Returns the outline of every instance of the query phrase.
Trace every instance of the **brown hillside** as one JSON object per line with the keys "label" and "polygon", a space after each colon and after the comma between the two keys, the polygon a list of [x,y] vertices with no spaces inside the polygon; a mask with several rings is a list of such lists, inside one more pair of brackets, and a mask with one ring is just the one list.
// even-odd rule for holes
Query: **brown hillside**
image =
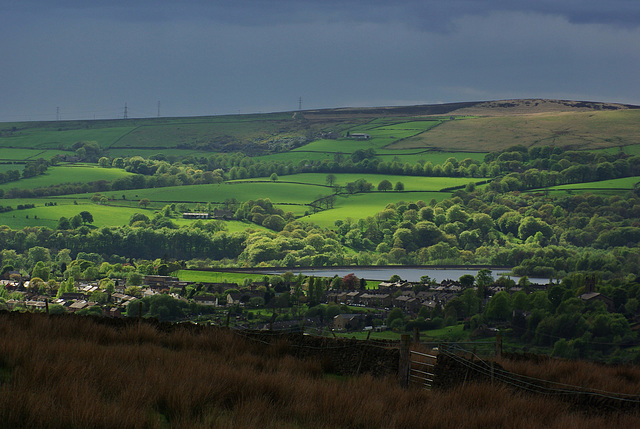
{"label": "brown hillside", "polygon": [[348,117],[359,117],[357,118],[388,116],[439,116],[443,115],[466,116],[506,116],[546,113],[575,112],[603,111],[636,109],[640,108],[640,106],[629,105],[614,103],[537,99],[515,99],[494,101],[449,103],[426,105],[375,107],[350,107],[330,109],[307,110],[302,113],[306,119],[314,120],[331,119],[344,119]]}
{"label": "brown hillside", "polygon": [[[339,378],[325,374],[322,360],[314,358],[296,359],[286,352],[293,345],[283,340],[267,345],[227,329],[205,328],[193,325],[178,326],[131,320],[119,322],[68,315],[48,318],[45,314],[0,313],[0,427],[61,428],[212,428],[416,428],[503,427],[520,428],[539,427],[560,428],[639,427],[640,417],[635,410],[606,412],[599,408],[586,412],[554,396],[544,396],[489,383],[469,382],[444,390],[401,389],[395,377],[378,378],[366,375]],[[637,369],[597,370],[587,367],[592,377],[577,384],[586,388],[603,385],[592,379],[598,376],[611,379],[617,391],[637,392]],[[576,371],[574,367],[555,367],[554,379],[565,380],[564,373]]]}

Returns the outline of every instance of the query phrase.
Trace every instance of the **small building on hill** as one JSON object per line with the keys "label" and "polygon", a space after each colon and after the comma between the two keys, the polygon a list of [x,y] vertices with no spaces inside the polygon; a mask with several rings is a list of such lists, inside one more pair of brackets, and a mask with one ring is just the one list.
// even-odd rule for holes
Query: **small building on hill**
{"label": "small building on hill", "polygon": [[371,135],[366,133],[349,133],[348,136],[349,138],[357,140],[367,140],[371,139]]}
{"label": "small building on hill", "polygon": [[209,213],[183,213],[182,217],[184,218],[182,219],[209,219],[210,217]]}

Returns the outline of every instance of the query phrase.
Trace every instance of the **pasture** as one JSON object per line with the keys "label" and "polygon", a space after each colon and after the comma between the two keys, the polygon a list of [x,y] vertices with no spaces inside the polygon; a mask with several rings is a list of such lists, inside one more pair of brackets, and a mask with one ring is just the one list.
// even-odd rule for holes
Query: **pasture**
{"label": "pasture", "polygon": [[112,181],[132,174],[121,169],[109,168],[101,168],[93,164],[70,164],[50,167],[45,173],[41,175],[3,184],[0,185],[0,189],[6,190],[15,188],[20,189],[32,189],[67,183],[86,183],[101,180]]}
{"label": "pasture", "polygon": [[[436,191],[454,186],[464,186],[471,182],[476,182],[482,179],[472,178],[427,177],[419,176],[408,176],[377,174],[358,174],[338,173],[333,175],[335,176],[335,184],[343,186],[349,182],[353,182],[359,179],[363,179],[373,184],[375,189],[382,180],[389,180],[394,186],[396,182],[402,182],[405,187],[405,191]],[[327,174],[315,173],[301,173],[279,177],[278,183],[294,182],[315,185],[327,186]],[[252,182],[271,182],[269,178],[258,178],[250,180]],[[245,180],[228,181],[228,183],[245,183],[250,182]],[[328,186],[325,192],[331,192]],[[394,191],[387,191],[391,193]]]}
{"label": "pasture", "polygon": [[377,192],[373,193],[354,194],[347,197],[341,196],[337,198],[333,209],[322,211],[317,213],[302,217],[301,220],[305,220],[327,228],[333,228],[336,220],[352,219],[353,220],[364,219],[370,216],[373,216],[384,209],[387,204],[392,203],[415,201],[421,200],[428,204],[433,199],[440,201],[450,197],[451,193],[441,192]]}
{"label": "pasture", "polygon": [[35,160],[40,158],[49,159],[56,155],[68,155],[72,152],[57,150],[44,150],[36,148],[12,148],[0,147],[0,160],[5,161],[22,161]]}
{"label": "pasture", "polygon": [[[128,225],[129,220],[134,213],[147,212],[150,217],[153,213],[152,212],[143,210],[139,208],[117,207],[85,203],[79,201],[77,205],[72,203],[68,204],[60,204],[53,206],[44,206],[44,202],[48,199],[38,200],[33,199],[31,200],[20,200],[24,203],[28,202],[37,204],[35,208],[0,213],[0,225],[6,225],[12,228],[21,228],[29,226],[46,226],[52,228],[57,226],[60,217],[65,217],[70,218],[78,214],[83,211],[88,211],[93,215],[94,221],[91,225],[96,227]],[[17,205],[13,203],[18,200],[5,200],[6,204],[11,206],[15,209]]]}
{"label": "pasture", "polygon": [[172,274],[177,277],[182,281],[213,283],[229,282],[234,283],[238,283],[241,287],[245,279],[249,279],[252,281],[262,281],[266,275],[262,274],[240,273],[206,271],[188,270],[180,270]]}
{"label": "pasture", "polygon": [[[181,186],[104,192],[103,195],[116,200],[122,200],[123,194],[126,200],[137,203],[141,198],[146,198],[153,202],[162,203],[161,206],[171,203],[222,203],[228,200],[234,199],[240,202],[262,198],[270,198],[273,203],[308,204],[320,196],[332,193],[328,188],[311,185],[299,184],[262,182],[246,183],[231,183]],[[90,199],[94,194],[87,193],[68,196],[64,198]]]}
{"label": "pasture", "polygon": [[358,150],[374,149],[377,150],[397,141],[422,133],[440,124],[440,121],[411,121],[399,122],[397,119],[390,124],[388,119],[384,118],[380,120],[375,120],[363,125],[356,126],[348,130],[351,133],[367,133],[372,137],[368,140],[361,140],[343,137],[334,140],[326,139],[322,139],[314,141],[300,148],[293,149],[293,151],[300,151],[323,152],[335,153],[339,152],[346,153],[352,153]]}
{"label": "pasture", "polygon": [[632,190],[636,184],[640,183],[640,176],[633,177],[629,177],[591,182],[587,182],[554,186],[547,189],[552,190],[604,190],[608,189],[615,190],[622,190],[620,189]]}
{"label": "pasture", "polygon": [[56,129],[53,125],[47,128],[33,127],[14,132],[11,136],[0,138],[0,147],[43,149],[59,149],[68,148],[78,141],[96,141],[102,147],[107,148],[121,137],[135,128],[128,126],[98,128]]}
{"label": "pasture", "polygon": [[[375,157],[381,161],[390,162],[396,161],[403,164],[408,162],[410,164],[430,162],[434,165],[438,164],[443,165],[448,158],[452,157],[459,161],[469,158],[481,162],[484,158],[487,152],[455,152],[426,149],[414,150],[393,150],[385,148],[381,149],[376,149]],[[293,162],[295,165],[302,161],[322,161],[328,159],[332,159],[337,154],[341,154],[348,157],[352,147],[347,150],[342,146],[338,152],[324,151],[307,151],[307,145],[292,151],[255,157],[255,161],[266,161]],[[349,140],[347,144],[351,144],[354,140]]]}

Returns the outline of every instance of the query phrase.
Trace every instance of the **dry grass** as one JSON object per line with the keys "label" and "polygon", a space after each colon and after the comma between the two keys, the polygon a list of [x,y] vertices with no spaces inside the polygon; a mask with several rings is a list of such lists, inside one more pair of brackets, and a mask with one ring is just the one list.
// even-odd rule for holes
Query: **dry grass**
{"label": "dry grass", "polygon": [[325,377],[318,360],[298,360],[285,354],[286,344],[271,349],[223,329],[170,329],[151,325],[107,326],[91,319],[68,316],[48,319],[45,315],[18,315],[2,313],[0,317],[0,369],[7,375],[0,384],[0,427],[84,428],[89,427],[145,428],[162,427],[192,428],[207,427],[234,428],[394,428],[526,427],[537,426],[565,428],[637,427],[640,417],[632,414],[589,416],[574,412],[564,403],[514,392],[506,388],[475,384],[443,391],[402,390],[393,378],[382,379],[364,376],[341,380]]}
{"label": "dry grass", "polygon": [[613,111],[567,112],[524,114],[504,113],[498,116],[490,116],[448,121],[428,131],[387,147],[387,149],[405,149],[436,148],[446,151],[452,150],[477,152],[503,150],[514,145],[522,145],[526,147],[546,145],[585,150],[631,145],[640,143],[637,131],[637,124],[640,117],[640,110],[619,110]]}
{"label": "dry grass", "polygon": [[499,361],[503,368],[511,372],[531,377],[569,385],[618,393],[634,395],[640,395],[640,368],[630,365],[608,366],[592,362],[551,359],[536,364],[525,361],[512,361],[503,359]]}

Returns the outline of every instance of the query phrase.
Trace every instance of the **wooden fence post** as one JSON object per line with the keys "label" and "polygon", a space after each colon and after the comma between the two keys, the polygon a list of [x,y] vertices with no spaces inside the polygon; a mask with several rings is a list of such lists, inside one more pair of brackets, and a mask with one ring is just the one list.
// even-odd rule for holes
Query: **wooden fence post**
{"label": "wooden fence post", "polygon": [[406,388],[408,387],[409,383],[410,357],[410,336],[407,334],[402,334],[400,343],[399,366],[398,377],[401,387]]}
{"label": "wooden fence post", "polygon": [[496,348],[495,350],[496,358],[501,358],[502,352],[502,336],[499,332],[496,336]]}
{"label": "wooden fence post", "polygon": [[418,326],[414,327],[414,344],[419,344],[420,342],[420,331]]}

